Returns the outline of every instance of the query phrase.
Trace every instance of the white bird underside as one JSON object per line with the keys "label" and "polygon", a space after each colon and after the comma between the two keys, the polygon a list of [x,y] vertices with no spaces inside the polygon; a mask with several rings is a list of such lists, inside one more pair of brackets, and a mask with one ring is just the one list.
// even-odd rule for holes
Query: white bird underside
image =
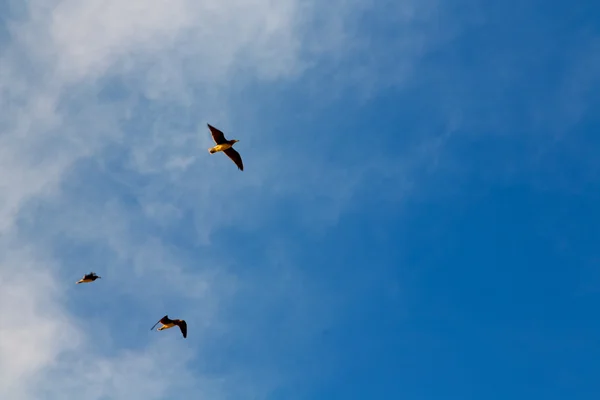
{"label": "white bird underside", "polygon": [[78,281],[77,280],[76,284],[93,282],[97,279],[101,278],[95,274],[95,273],[92,272],[92,273],[84,275],[85,276]]}
{"label": "white bird underside", "polygon": [[216,145],[208,150],[209,152],[209,153],[213,154],[217,152],[221,152],[226,150],[232,147],[232,145],[227,143],[223,143],[225,144],[220,144]]}
{"label": "white bird underside", "polygon": [[161,324],[161,326],[156,330],[160,331],[172,328],[175,326],[178,326],[184,338],[188,337],[187,336],[187,324],[185,320],[177,319],[172,320],[166,316],[165,316],[154,325],[151,329],[152,331],[156,325]]}

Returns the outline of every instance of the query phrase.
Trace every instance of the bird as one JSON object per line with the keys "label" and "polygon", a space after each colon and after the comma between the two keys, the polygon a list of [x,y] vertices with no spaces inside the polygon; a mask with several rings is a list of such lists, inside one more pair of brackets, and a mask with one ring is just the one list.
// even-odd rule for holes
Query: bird
{"label": "bird", "polygon": [[239,141],[235,139],[231,140],[226,139],[223,132],[207,123],[213,139],[216,145],[208,150],[210,154],[222,151],[235,163],[240,171],[243,171],[244,168],[241,156],[232,146]]}
{"label": "bird", "polygon": [[161,324],[163,325],[157,329],[159,331],[172,328],[172,327],[177,326],[179,327],[184,338],[188,337],[187,336],[187,324],[185,320],[177,319],[171,319],[166,315],[158,321],[150,330],[153,330],[156,325]]}
{"label": "bird", "polygon": [[85,274],[83,278],[76,282],[76,284],[93,282],[94,281],[97,279],[100,279],[101,277],[96,275],[96,273],[92,272],[88,274]]}

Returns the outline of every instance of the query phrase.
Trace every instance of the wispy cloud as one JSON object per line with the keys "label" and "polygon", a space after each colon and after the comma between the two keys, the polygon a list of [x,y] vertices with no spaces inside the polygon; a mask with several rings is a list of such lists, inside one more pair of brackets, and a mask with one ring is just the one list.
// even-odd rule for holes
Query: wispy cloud
{"label": "wispy cloud", "polygon": [[[323,77],[334,72],[340,88],[344,81],[368,81],[371,66],[384,61],[384,47],[363,36],[359,15],[370,10],[372,3],[355,1],[199,1],[33,1],[9,4],[6,42],[0,54],[0,251],[1,313],[4,320],[17,322],[0,327],[0,397],[14,399],[161,399],[171,390],[188,391],[198,398],[250,398],[264,394],[285,379],[269,366],[268,356],[262,365],[231,355],[235,363],[222,361],[221,370],[200,360],[208,354],[218,359],[214,349],[217,335],[232,346],[250,345],[261,332],[251,329],[244,333],[240,305],[254,297],[257,302],[250,309],[277,309],[276,302],[289,314],[281,323],[295,326],[313,317],[293,301],[306,293],[301,271],[277,261],[286,258],[276,251],[256,278],[243,282],[239,277],[239,259],[229,256],[226,248],[211,248],[212,237],[233,224],[249,231],[271,212],[278,199],[295,198],[302,204],[308,226],[334,221],[372,170],[380,168],[372,159],[373,167],[334,165],[319,152],[308,154],[291,150],[285,135],[266,152],[258,146],[243,147],[250,168],[242,174],[228,166],[228,160],[207,156],[210,140],[205,125],[208,119],[232,134],[243,133],[243,143],[265,143],[274,133],[261,131],[258,121],[235,118],[234,111],[243,111],[233,99],[246,84],[291,82],[312,74]],[[165,313],[189,320],[191,341],[176,341],[177,335],[147,335],[149,326]],[[413,33],[412,23],[422,17],[423,8],[410,1],[387,5],[402,27]],[[408,50],[401,69],[408,69],[423,43],[404,38],[400,48]],[[74,287],[74,281],[92,269],[104,278],[93,285]],[[357,48],[364,57],[375,51],[365,62],[355,60],[355,74],[336,69],[358,55]],[[272,294],[256,298],[268,284]]]}

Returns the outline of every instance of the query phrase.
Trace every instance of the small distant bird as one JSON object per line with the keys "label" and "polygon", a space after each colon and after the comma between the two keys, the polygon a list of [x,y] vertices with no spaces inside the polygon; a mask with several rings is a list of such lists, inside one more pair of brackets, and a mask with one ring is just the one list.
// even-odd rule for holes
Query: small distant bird
{"label": "small distant bird", "polygon": [[163,325],[157,329],[159,331],[172,328],[172,327],[177,326],[179,327],[184,338],[188,337],[187,336],[187,324],[185,320],[177,319],[172,319],[174,320],[169,319],[168,315],[166,315],[158,321],[151,329],[152,331],[159,323]]}
{"label": "small distant bird", "polygon": [[232,147],[235,143],[239,142],[239,140],[227,140],[225,137],[223,132],[209,124],[207,124],[211,132],[212,137],[216,145],[208,150],[210,154],[222,151],[236,164],[239,170],[243,171],[243,164],[242,159],[239,153]]}
{"label": "small distant bird", "polygon": [[100,279],[102,277],[97,276],[96,273],[92,272],[91,273],[84,275],[84,277],[75,283],[78,284],[83,283],[87,283],[95,281],[96,279]]}

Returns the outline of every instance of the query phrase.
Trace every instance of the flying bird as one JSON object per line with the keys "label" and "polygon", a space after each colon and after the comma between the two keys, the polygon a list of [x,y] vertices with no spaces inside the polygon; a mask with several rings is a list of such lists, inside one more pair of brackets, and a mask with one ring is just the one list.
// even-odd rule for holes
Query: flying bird
{"label": "flying bird", "polygon": [[242,159],[240,155],[232,146],[240,140],[227,140],[225,137],[223,132],[207,123],[207,125],[211,132],[212,137],[216,145],[208,150],[210,154],[222,151],[236,164],[239,170],[243,171],[243,164]]}
{"label": "flying bird", "polygon": [[76,282],[76,284],[93,282],[94,281],[102,277],[97,276],[96,273],[92,272],[88,274],[85,274],[83,278]]}
{"label": "flying bird", "polygon": [[159,323],[163,325],[157,329],[159,331],[172,328],[175,326],[179,327],[184,338],[188,337],[187,336],[187,324],[185,320],[177,319],[172,320],[166,315],[158,321],[151,329],[152,331]]}

